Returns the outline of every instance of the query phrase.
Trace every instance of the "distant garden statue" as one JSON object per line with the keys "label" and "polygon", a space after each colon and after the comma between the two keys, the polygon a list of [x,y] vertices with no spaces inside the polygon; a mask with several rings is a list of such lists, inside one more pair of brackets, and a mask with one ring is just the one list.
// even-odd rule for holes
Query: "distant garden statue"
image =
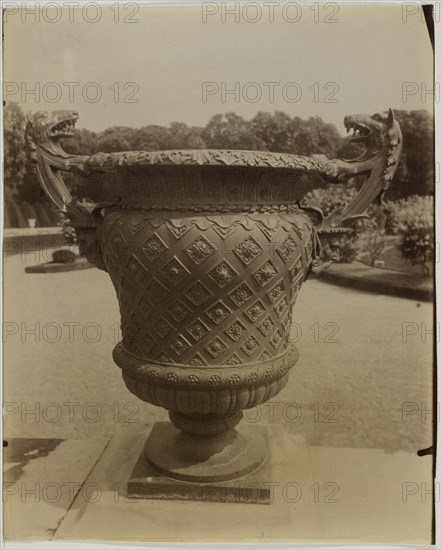
{"label": "distant garden statue", "polygon": [[[58,208],[65,210],[75,228],[81,252],[99,268],[109,273],[120,305],[122,340],[113,351],[114,362],[121,368],[125,384],[138,398],[168,410],[171,423],[156,423],[150,434],[143,453],[128,482],[128,493],[151,498],[202,499],[202,487],[211,483],[213,501],[222,498],[222,482],[253,480],[262,467],[269,469],[268,434],[262,426],[239,426],[243,409],[255,407],[275,396],[285,386],[299,353],[289,339],[293,307],[305,277],[339,259],[341,242],[356,221],[367,216],[366,209],[383,196],[394,175],[402,147],[401,132],[391,110],[384,114],[347,116],[344,121],[352,141],[365,145],[365,152],[355,160],[329,159],[322,155],[303,156],[279,153],[225,150],[134,151],[83,156],[69,155],[60,146],[60,139],[72,135],[79,114],[74,111],[41,112],[28,116],[27,143],[42,188]],[[298,181],[302,175],[339,183],[356,174],[367,174],[366,181],[352,201],[325,216],[314,204],[301,207]],[[106,202],[96,205],[92,212],[71,196],[62,179],[64,170],[81,174],[90,185],[101,184],[108,194]],[[269,502],[270,488],[260,487],[259,501]]]}

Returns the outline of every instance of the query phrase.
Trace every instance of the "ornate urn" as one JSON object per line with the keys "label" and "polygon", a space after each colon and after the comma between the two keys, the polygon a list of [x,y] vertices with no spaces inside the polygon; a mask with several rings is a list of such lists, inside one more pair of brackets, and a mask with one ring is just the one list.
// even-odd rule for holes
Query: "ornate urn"
{"label": "ornate urn", "polygon": [[[140,399],[168,410],[171,423],[158,423],[150,434],[134,480],[153,476],[142,472],[144,466],[175,481],[173,496],[199,499],[195,487],[238,478],[256,470],[267,461],[266,435],[255,426],[235,429],[241,418],[243,409],[255,407],[275,396],[285,385],[299,354],[290,341],[293,305],[307,274],[327,265],[338,252],[339,240],[353,221],[365,215],[366,208],[383,194],[395,172],[401,148],[400,130],[391,111],[384,115],[346,117],[344,122],[356,142],[365,143],[366,151],[354,161],[330,160],[320,154],[309,157],[263,152],[213,150],[101,153],[88,157],[68,155],[60,146],[60,138],[71,135],[78,113],[60,111],[29,116],[27,130],[28,147],[41,185],[55,205],[66,212],[75,225],[83,254],[111,277],[120,306],[122,339],[113,351],[114,362],[121,368],[126,387]],[[319,210],[298,206],[307,181],[314,176],[335,183],[362,172],[368,176],[354,202],[324,220]],[[63,171],[76,172],[89,181],[92,189],[104,190],[108,200],[89,211],[71,196],[61,177]],[[130,485],[133,493],[165,497],[165,488],[143,490],[140,483]],[[184,490],[179,489],[181,481],[187,482]]]}

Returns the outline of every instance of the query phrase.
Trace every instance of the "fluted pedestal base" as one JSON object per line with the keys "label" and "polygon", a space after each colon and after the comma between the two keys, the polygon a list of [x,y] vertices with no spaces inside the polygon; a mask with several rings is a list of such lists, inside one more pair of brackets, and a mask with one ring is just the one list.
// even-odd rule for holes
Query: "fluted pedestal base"
{"label": "fluted pedestal base", "polygon": [[127,488],[129,496],[136,496],[141,498],[189,500],[222,502],[269,503],[271,482],[267,429],[261,426],[240,426],[236,429],[210,437],[194,436],[180,431],[168,422],[158,422],[154,426],[150,435],[129,479]]}

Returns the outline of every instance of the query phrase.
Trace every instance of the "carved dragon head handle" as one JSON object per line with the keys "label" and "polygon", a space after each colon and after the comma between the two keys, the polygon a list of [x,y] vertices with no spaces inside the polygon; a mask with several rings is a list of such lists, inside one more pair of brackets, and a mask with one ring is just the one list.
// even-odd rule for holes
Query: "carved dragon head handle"
{"label": "carved dragon head handle", "polygon": [[[370,205],[377,202],[381,204],[385,193],[391,182],[398,166],[402,149],[402,136],[399,124],[395,119],[393,112],[390,108],[387,112],[370,115],[353,115],[345,117],[344,122],[351,143],[357,143],[362,145],[364,150],[359,156],[351,160],[335,159],[331,161],[337,168],[336,179],[328,179],[333,183],[339,183],[357,175],[365,175],[366,177],[356,197],[348,204],[334,211],[317,226],[318,232],[323,250],[323,256],[331,261],[339,261],[340,247],[343,237],[352,231],[351,226],[359,220],[368,217],[367,210]],[[320,269],[326,266],[323,262]]]}
{"label": "carved dragon head handle", "polygon": [[350,142],[362,144],[365,150],[357,158],[350,160],[336,159],[332,161],[338,167],[338,181],[357,175],[365,174],[367,177],[358,194],[352,202],[344,207],[333,212],[324,222],[322,226],[323,230],[330,230],[351,225],[354,221],[366,216],[366,210],[374,201],[382,202],[383,197],[391,182],[398,165],[402,149],[402,134],[398,123],[395,119],[393,112],[390,108],[387,112],[371,116],[361,115],[346,116],[344,122]]}
{"label": "carved dragon head handle", "polygon": [[40,111],[34,114],[28,112],[25,135],[28,157],[32,167],[44,192],[56,207],[67,214],[73,220],[90,220],[90,216],[87,210],[77,201],[73,198],[62,177],[62,171],[84,173],[84,162],[90,157],[68,154],[62,148],[60,142],[62,138],[69,138],[73,136],[74,129],[79,116],[77,111],[59,110],[54,112]]}

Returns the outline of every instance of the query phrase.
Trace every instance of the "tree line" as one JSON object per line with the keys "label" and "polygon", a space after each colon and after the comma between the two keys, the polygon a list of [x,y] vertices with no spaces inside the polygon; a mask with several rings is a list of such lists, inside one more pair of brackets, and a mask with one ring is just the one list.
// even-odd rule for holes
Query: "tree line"
{"label": "tree line", "polygon": [[[86,129],[76,129],[74,137],[63,140],[62,146],[68,153],[89,155],[99,152],[112,152],[130,150],[215,149],[235,149],[293,153],[301,155],[323,154],[330,158],[351,158],[356,155],[356,150],[339,133],[335,125],[325,122],[318,116],[305,119],[278,111],[272,113],[259,111],[250,121],[232,112],[213,115],[205,127],[189,126],[180,122],[173,122],[169,126],[149,125],[138,128],[115,126],[100,132],[93,132]],[[404,141],[401,163],[386,197],[390,199],[404,198],[411,195],[423,195],[434,194],[434,130],[432,115],[424,110],[411,111],[393,110],[401,127]],[[13,101],[4,105],[4,184],[6,201],[36,201],[40,191],[37,183],[30,173],[27,164],[24,135],[26,120],[21,106]],[[76,178],[75,194],[82,199],[81,185]],[[316,182],[312,187],[317,187],[322,184]]]}

